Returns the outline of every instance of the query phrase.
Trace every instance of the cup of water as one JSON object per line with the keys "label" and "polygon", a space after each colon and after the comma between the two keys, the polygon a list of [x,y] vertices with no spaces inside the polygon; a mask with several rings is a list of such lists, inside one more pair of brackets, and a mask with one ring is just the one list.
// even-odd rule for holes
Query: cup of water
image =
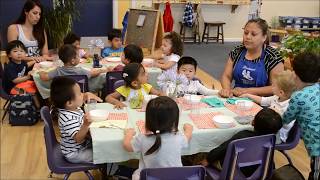
{"label": "cup of water", "polygon": [[95,110],[97,107],[97,101],[95,99],[91,99],[87,101],[87,103],[85,107],[86,107],[85,110],[86,112],[90,112],[91,110]]}

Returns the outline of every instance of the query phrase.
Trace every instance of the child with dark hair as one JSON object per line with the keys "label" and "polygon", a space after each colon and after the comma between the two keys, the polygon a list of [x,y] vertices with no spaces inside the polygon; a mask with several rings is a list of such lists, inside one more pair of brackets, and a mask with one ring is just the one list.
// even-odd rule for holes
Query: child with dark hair
{"label": "child with dark hair", "polygon": [[159,68],[166,71],[169,70],[176,72],[177,68],[177,63],[182,55],[183,53],[183,42],[182,42],[179,34],[173,31],[167,34],[163,37],[161,49],[162,51],[162,57],[156,57],[154,58],[158,59],[156,65]]}
{"label": "child with dark hair", "polygon": [[131,63],[127,65],[126,65],[123,70],[123,78],[125,82],[125,85],[120,87],[116,89],[114,93],[110,94],[106,97],[106,101],[116,106],[114,107],[117,108],[123,109],[122,108],[127,106],[126,104],[122,103],[119,99],[122,97],[124,97],[131,108],[141,108],[145,96],[149,94],[157,95],[161,95],[163,94],[159,91],[155,89],[149,84],[147,82],[147,75],[144,68],[141,64],[137,63]]}
{"label": "child with dark hair", "polygon": [[210,95],[214,95],[218,94],[218,90],[209,89],[200,83],[199,80],[194,80],[197,67],[197,62],[194,58],[187,56],[183,56],[178,62],[178,73],[180,74],[184,74],[188,80],[188,85],[182,85],[178,86],[178,94],[193,94]]}
{"label": "child with dark hair", "polygon": [[104,48],[101,52],[101,56],[104,57],[112,56],[113,57],[120,57],[120,56],[123,51],[121,36],[121,30],[117,29],[113,29],[112,31],[108,33],[108,40],[110,44],[110,47],[108,47]]}
{"label": "child with dark hair", "polygon": [[64,65],[64,66],[56,68],[56,69],[49,72],[39,72],[40,78],[40,79],[44,81],[48,81],[58,76],[75,75],[86,75],[88,78],[95,77],[101,74],[101,73],[105,73],[109,71],[109,69],[107,68],[94,68],[89,71],[81,67],[77,67],[80,61],[80,59],[76,49],[77,48],[72,45],[68,44],[62,46],[59,50],[59,58],[63,61]]}
{"label": "child with dark hair", "polygon": [[85,49],[80,48],[80,37],[73,33],[69,33],[64,39],[64,44],[70,44],[74,46],[75,46],[78,51],[79,55],[80,58],[84,58],[86,59],[92,56],[93,55],[91,55],[84,50]]}
{"label": "child with dark hair", "polygon": [[313,180],[320,179],[320,111],[320,85],[319,81],[320,75],[320,55],[315,53],[308,52],[304,52],[296,56],[293,61],[292,65],[295,75],[296,75],[294,79],[297,86],[299,90],[293,93],[289,102],[289,106],[283,116],[283,122],[287,124],[294,120],[297,121],[302,131],[302,135],[304,143],[308,153],[311,158],[311,171],[309,175],[309,180]]}
{"label": "child with dark hair", "polygon": [[223,163],[224,159],[229,143],[230,143],[234,140],[250,137],[269,134],[273,134],[277,133],[282,126],[282,121],[281,117],[278,113],[273,110],[268,108],[264,108],[256,114],[255,118],[252,122],[252,126],[254,127],[254,131],[248,130],[244,130],[237,133],[228,140],[220,145],[220,146],[210,151],[206,159],[202,161],[202,165],[207,166],[214,166],[217,162],[217,160],[221,164]]}
{"label": "child with dark hair", "polygon": [[125,132],[123,143],[124,148],[129,152],[141,153],[141,157],[139,163],[139,169],[135,171],[132,177],[133,180],[139,180],[140,171],[145,168],[177,167],[182,167],[181,156],[181,152],[182,148],[186,148],[192,136],[193,127],[189,124],[184,124],[183,129],[184,129],[184,133],[179,132],[178,128],[179,122],[179,108],[175,101],[170,98],[165,96],[161,96],[149,101],[146,108],[146,117],[145,128],[147,133],[134,136],[135,132],[133,128],[124,130]]}
{"label": "child with dark hair", "polygon": [[[143,53],[142,49],[138,46],[133,44],[128,44],[124,49],[123,53],[121,55],[121,62],[125,65],[129,64],[130,63],[142,63],[143,59]],[[124,66],[120,64],[121,65],[116,66],[113,70],[114,71],[123,71]]]}
{"label": "child with dark hair", "polygon": [[50,98],[52,103],[52,112],[53,120],[58,120],[61,137],[60,146],[62,153],[69,162],[76,163],[88,163],[93,161],[92,148],[91,142],[86,138],[89,133],[89,127],[92,121],[90,120],[88,115],[85,115],[81,108],[80,108],[85,100],[94,99],[102,103],[102,100],[96,96],[90,93],[82,93],[79,86],[76,81],[70,78],[64,77],[57,77],[53,79],[51,86]]}

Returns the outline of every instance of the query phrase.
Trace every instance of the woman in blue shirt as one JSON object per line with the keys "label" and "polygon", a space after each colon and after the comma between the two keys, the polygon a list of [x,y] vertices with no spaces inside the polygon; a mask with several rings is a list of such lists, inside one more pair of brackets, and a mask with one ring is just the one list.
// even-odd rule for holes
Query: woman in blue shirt
{"label": "woman in blue shirt", "polygon": [[[266,44],[268,41],[268,25],[266,21],[262,19],[252,19],[247,22],[244,28],[243,40],[243,44],[238,46],[230,52],[229,57],[224,70],[221,81],[222,85],[222,89],[219,94],[224,97],[239,96],[246,93],[264,96],[272,94],[271,82],[274,75],[284,70],[283,60],[280,54],[277,50]],[[232,89],[232,83],[233,79],[235,83],[234,87]]]}

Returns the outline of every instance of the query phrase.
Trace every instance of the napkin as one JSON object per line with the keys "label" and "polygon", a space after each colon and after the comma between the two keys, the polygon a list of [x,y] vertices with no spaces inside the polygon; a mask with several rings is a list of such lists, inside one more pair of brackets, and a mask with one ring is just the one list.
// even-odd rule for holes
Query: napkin
{"label": "napkin", "polygon": [[219,99],[215,97],[210,97],[212,98],[205,98],[201,99],[201,102],[203,102],[213,107],[224,107],[224,103]]}

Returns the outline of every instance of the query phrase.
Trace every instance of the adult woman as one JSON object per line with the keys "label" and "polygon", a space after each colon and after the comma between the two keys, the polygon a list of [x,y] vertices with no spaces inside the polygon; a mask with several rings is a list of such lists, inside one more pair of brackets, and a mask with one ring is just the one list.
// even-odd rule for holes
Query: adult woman
{"label": "adult woman", "polygon": [[[283,60],[279,52],[275,49],[265,44],[267,41],[268,25],[264,19],[252,19],[247,22],[244,28],[243,40],[243,44],[231,51],[223,73],[221,81],[222,85],[222,90],[218,93],[223,97],[239,96],[245,93],[254,94],[264,96],[272,94],[272,87],[270,86],[274,75],[284,70]],[[231,87],[232,79],[236,82],[233,90]]]}
{"label": "adult woman", "polygon": [[27,0],[20,15],[20,16],[16,22],[8,27],[8,31],[7,36],[8,42],[15,40],[20,40],[26,46],[27,50],[28,56],[25,60],[31,61],[33,60],[37,62],[47,60],[53,59],[48,56],[48,52],[47,37],[43,25],[42,6],[38,0]]}

